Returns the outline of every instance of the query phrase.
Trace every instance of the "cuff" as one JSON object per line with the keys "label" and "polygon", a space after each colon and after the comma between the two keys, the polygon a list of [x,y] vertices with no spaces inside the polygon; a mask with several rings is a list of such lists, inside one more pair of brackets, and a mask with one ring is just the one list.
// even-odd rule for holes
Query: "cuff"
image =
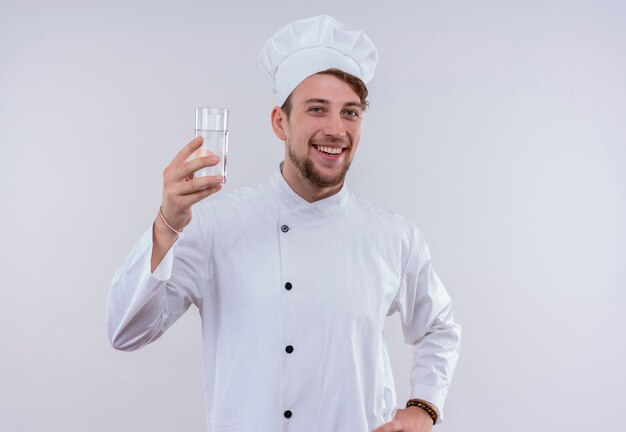
{"label": "cuff", "polygon": [[[174,262],[175,250],[179,241],[184,237],[184,233],[181,233],[167,252],[159,264],[150,275],[160,281],[168,281],[171,277]],[[153,226],[151,226],[144,234],[141,241],[144,245],[144,249],[148,251],[147,256],[148,262],[147,260],[148,270],[150,266],[153,244]]]}
{"label": "cuff", "polygon": [[411,399],[418,399],[428,403],[436,410],[438,416],[437,425],[443,421],[443,408],[445,400],[445,396],[442,395],[441,389],[421,385],[413,386]]}

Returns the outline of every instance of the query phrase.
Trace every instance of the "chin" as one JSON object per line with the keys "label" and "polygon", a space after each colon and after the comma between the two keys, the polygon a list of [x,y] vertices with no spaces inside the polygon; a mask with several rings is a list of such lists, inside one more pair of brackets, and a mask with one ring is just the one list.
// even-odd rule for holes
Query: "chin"
{"label": "chin", "polygon": [[346,174],[349,168],[349,165],[343,166],[338,170],[331,173],[325,174],[316,169],[311,166],[307,167],[305,163],[304,172],[304,176],[315,186],[321,188],[326,188],[339,186],[344,182]]}

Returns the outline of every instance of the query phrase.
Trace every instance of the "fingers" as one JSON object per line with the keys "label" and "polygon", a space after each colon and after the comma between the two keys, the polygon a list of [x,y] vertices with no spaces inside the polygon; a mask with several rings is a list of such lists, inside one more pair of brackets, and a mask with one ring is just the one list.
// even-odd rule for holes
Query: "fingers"
{"label": "fingers", "polygon": [[[168,221],[176,227],[184,227],[191,221],[191,206],[205,198],[221,190],[223,181],[223,176],[205,176],[194,178],[194,172],[207,167],[213,166],[219,163],[220,158],[208,152],[200,150],[203,141],[202,137],[196,137],[183,147],[168,166],[163,171],[163,190],[162,211],[167,213]],[[194,154],[195,158],[189,160]]]}
{"label": "fingers", "polygon": [[185,162],[178,167],[176,176],[178,180],[179,179],[187,178],[191,177],[194,172],[199,170],[203,168],[214,166],[218,164],[220,160],[219,156],[211,154],[206,156],[201,157]]}
{"label": "fingers", "polygon": [[193,153],[195,151],[202,145],[203,139],[200,135],[189,142],[186,146],[182,148],[172,160],[170,165],[176,165],[181,164],[187,160]]}
{"label": "fingers", "polygon": [[180,185],[180,188],[177,192],[181,195],[188,195],[193,194],[207,188],[214,188],[221,185],[223,182],[223,177],[219,175],[214,176],[206,176],[194,178]]}
{"label": "fingers", "polygon": [[212,185],[199,189],[188,190],[189,193],[184,195],[177,191],[172,191],[168,194],[164,194],[162,205],[162,211],[169,223],[177,227],[182,228],[188,224],[191,219],[191,207],[198,202],[219,191],[223,188],[221,183],[213,183]]}
{"label": "fingers", "polygon": [[164,181],[168,184],[175,184],[184,180],[186,181],[193,178],[193,173],[201,169],[214,166],[218,164],[220,160],[220,157],[212,154],[209,151],[207,156],[200,157],[187,161],[179,162],[177,157],[165,168],[163,173],[164,177]]}
{"label": "fingers", "polygon": [[171,185],[164,193],[164,201],[171,205],[176,213],[186,213],[192,205],[214,193],[218,192],[222,188],[223,176],[204,176],[191,179],[185,182],[181,182]]}
{"label": "fingers", "polygon": [[194,204],[221,190],[223,184],[218,184],[213,186],[205,188],[183,196],[179,198],[184,207],[190,207]]}

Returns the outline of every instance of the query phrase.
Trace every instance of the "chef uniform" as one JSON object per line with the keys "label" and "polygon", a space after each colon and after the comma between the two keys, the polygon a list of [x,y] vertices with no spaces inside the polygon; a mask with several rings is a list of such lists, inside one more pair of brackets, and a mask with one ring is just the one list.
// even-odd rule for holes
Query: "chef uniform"
{"label": "chef uniform", "polygon": [[[370,431],[394,418],[397,405],[393,375],[383,335],[385,317],[399,311],[406,342],[412,345],[411,396],[431,402],[441,413],[458,355],[460,328],[453,320],[450,297],[432,268],[428,247],[420,231],[404,218],[354,197],[345,184],[338,193],[310,204],[291,189],[278,168],[267,182],[226,194],[219,193],[193,206],[193,219],[157,267],[151,274],[152,227],[146,231],[114,278],[107,307],[108,334],[115,349],[135,350],[157,339],[193,304],[199,309],[202,320],[203,352],[208,431],[215,432],[294,432]],[[359,52],[349,59],[372,74],[372,43],[360,32],[353,32],[327,15],[298,21],[280,30],[264,49],[260,63],[274,55],[272,62],[282,63],[276,52],[285,34],[296,29],[297,37],[314,34],[303,43],[321,47],[320,38],[330,35]],[[283,96],[311,73],[290,84],[276,83],[275,92]],[[303,57],[301,45],[294,44],[282,54],[297,51]],[[297,61],[297,74],[308,73]],[[314,72],[328,68],[324,61]],[[284,74],[293,77],[293,71],[285,70]]]}

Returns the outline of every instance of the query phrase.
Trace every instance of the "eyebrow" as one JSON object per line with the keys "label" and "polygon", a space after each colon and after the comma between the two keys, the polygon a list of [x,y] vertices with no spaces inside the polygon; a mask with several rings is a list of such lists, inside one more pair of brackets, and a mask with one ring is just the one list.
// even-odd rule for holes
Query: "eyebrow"
{"label": "eyebrow", "polygon": [[329,101],[324,99],[315,98],[312,98],[305,100],[304,104],[314,103],[329,104]]}
{"label": "eyebrow", "polygon": [[[328,100],[319,98],[312,98],[305,100],[304,104],[316,103],[329,105],[330,103]],[[346,103],[342,106],[347,107],[355,107],[362,108],[361,102],[351,101]]]}

